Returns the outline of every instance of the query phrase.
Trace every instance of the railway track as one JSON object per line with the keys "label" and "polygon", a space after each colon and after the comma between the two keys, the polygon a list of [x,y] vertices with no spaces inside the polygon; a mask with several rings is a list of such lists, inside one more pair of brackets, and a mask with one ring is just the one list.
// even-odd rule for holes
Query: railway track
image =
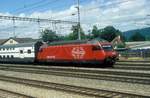
{"label": "railway track", "polygon": [[132,62],[126,61],[128,62],[123,61],[120,61],[116,62],[115,66],[114,64],[115,69],[120,69],[133,70],[139,70],[150,71],[150,61],[145,61],[147,62],[141,61],[142,62],[138,61],[130,61]]}
{"label": "railway track", "polygon": [[34,98],[36,97],[29,96],[22,94],[14,92],[1,89],[0,90],[0,98]]}
{"label": "railway track", "polygon": [[114,65],[125,65],[129,66],[127,65],[134,66],[150,66],[150,63],[140,63],[134,62],[136,63],[131,62],[133,63],[122,62],[118,62]]}
{"label": "railway track", "polygon": [[134,65],[115,65],[115,69],[120,69],[133,70],[139,70],[150,71],[150,66],[146,66],[142,65],[144,66],[140,65],[142,66],[138,65],[140,66],[136,65],[138,66]]}
{"label": "railway track", "polygon": [[67,68],[61,67],[63,68],[59,67],[58,68],[56,67],[48,67],[42,66],[44,67],[39,66],[41,67],[29,66],[31,67],[27,66],[28,67],[24,66],[16,66],[12,65],[14,66],[9,66],[5,67],[7,66],[0,67],[0,70],[10,71],[19,72],[31,73],[42,74],[50,75],[63,76],[68,77],[85,78],[89,79],[104,80],[115,81],[124,82],[133,83],[146,84],[150,84],[150,73],[144,73],[140,72],[136,71],[138,72],[132,71],[134,72],[120,70],[108,69],[97,69],[99,70],[94,69],[90,69],[74,68],[75,69],[71,68]]}
{"label": "railway track", "polygon": [[150,63],[150,60],[118,60],[118,62],[133,62],[136,63],[134,62],[142,63],[140,62],[145,63]]}
{"label": "railway track", "polygon": [[[83,95],[92,96],[92,97],[94,96],[96,98],[125,98],[123,97],[130,98],[146,98],[150,96],[136,95],[138,94],[132,94],[125,92],[127,93],[121,92],[110,91],[99,89],[95,89],[83,87],[75,86],[67,85],[63,84],[59,84],[55,83],[47,82],[40,81],[27,79],[12,77],[6,76],[1,76],[0,74],[0,81],[5,81],[13,83],[21,84],[30,86],[39,88],[48,89],[53,89],[61,91],[65,91],[66,92],[79,94]],[[32,98],[31,96],[30,98]]]}

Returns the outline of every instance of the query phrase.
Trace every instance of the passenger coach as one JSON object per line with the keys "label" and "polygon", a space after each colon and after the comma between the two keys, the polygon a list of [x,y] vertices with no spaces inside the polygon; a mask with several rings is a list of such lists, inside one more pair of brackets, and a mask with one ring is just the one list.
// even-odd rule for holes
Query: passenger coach
{"label": "passenger coach", "polygon": [[25,63],[30,63],[35,61],[36,55],[38,51],[39,47],[39,43],[32,42],[34,43],[26,43],[11,45],[1,45],[0,48],[0,62],[9,62],[16,63],[14,62]]}

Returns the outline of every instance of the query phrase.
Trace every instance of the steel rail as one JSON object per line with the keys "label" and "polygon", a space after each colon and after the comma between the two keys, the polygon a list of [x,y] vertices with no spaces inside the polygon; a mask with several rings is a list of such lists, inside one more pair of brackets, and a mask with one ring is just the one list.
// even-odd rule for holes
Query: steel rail
{"label": "steel rail", "polygon": [[[146,75],[143,79],[143,74],[140,74],[134,73],[134,75],[133,75],[130,73],[123,73],[125,74],[117,73],[117,74],[114,72],[110,72],[106,73],[108,71],[105,71],[105,73],[94,73],[87,72],[68,70],[62,70],[58,69],[60,70],[54,69],[39,69],[23,68],[16,68],[8,67],[4,67],[2,68],[1,66],[0,70],[10,71],[19,72],[31,73],[40,74],[51,75],[62,76],[69,77],[84,78],[89,79],[104,80],[115,81],[122,82],[135,83],[144,84],[148,84],[149,86],[150,82],[150,74],[148,74],[149,76]],[[140,75],[140,77],[138,76]]]}
{"label": "steel rail", "polygon": [[68,92],[78,94],[90,96],[94,96],[96,98],[114,98],[118,97],[123,98],[125,97],[130,98],[145,98],[150,96],[148,96],[140,95],[128,93],[121,92],[111,91],[99,89],[88,88],[84,87],[75,86],[62,84],[47,82],[40,81],[27,79],[13,77],[3,76],[0,75],[0,81],[4,81],[14,83],[21,84],[32,87],[47,89],[55,89],[55,90]]}
{"label": "steel rail", "polygon": [[[35,98],[35,97],[30,96],[22,94],[15,92],[10,91],[2,89],[0,89],[0,98]],[[8,97],[8,96],[9,96],[10,97]]]}

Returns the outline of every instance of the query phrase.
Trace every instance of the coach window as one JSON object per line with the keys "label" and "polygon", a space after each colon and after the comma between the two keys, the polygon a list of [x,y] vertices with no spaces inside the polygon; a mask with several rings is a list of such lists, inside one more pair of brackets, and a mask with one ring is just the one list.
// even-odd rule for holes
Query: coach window
{"label": "coach window", "polygon": [[23,54],[23,50],[20,50],[20,54]]}
{"label": "coach window", "polygon": [[31,54],[31,50],[28,50],[27,53],[30,54]]}
{"label": "coach window", "polygon": [[11,54],[11,58],[14,58],[13,54],[12,56]]}
{"label": "coach window", "polygon": [[7,55],[7,58],[9,58],[9,55]]}

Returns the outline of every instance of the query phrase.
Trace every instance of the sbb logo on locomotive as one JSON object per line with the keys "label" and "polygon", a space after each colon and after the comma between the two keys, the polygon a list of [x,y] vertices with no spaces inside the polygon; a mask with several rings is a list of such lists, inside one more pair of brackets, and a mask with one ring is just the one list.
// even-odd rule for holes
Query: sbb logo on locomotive
{"label": "sbb logo on locomotive", "polygon": [[85,51],[83,47],[74,47],[72,50],[72,55],[74,59],[82,59],[84,56],[85,55]]}

